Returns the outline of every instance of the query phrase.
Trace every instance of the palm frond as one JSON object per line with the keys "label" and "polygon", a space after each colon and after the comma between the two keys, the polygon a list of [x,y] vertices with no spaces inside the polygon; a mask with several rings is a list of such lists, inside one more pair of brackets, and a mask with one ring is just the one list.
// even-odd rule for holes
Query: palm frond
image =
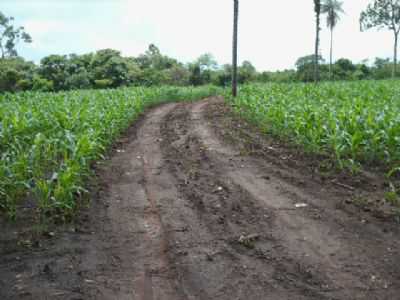
{"label": "palm frond", "polygon": [[331,29],[333,29],[337,24],[340,20],[341,14],[345,13],[344,12],[343,7],[343,3],[342,1],[334,0],[324,0],[321,5],[321,11],[323,14],[327,14],[327,20],[326,18],[327,26]]}

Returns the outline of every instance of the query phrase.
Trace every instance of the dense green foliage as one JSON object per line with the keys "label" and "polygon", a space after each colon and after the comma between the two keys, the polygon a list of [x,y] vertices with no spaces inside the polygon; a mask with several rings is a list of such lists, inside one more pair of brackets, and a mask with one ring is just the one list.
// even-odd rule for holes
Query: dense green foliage
{"label": "dense green foliage", "polygon": [[0,209],[8,213],[11,217],[15,216],[18,203],[24,199],[32,199],[41,212],[69,214],[76,209],[78,196],[84,192],[85,181],[90,171],[90,163],[101,158],[105,150],[126,127],[148,106],[165,101],[189,100],[202,98],[217,93],[216,88],[206,86],[198,88],[175,88],[171,87],[151,88],[128,88],[95,91],[91,90],[55,93],[40,93],[30,92],[14,94],[6,94],[0,97]]}
{"label": "dense green foliage", "polygon": [[[210,84],[225,87],[231,85],[232,71],[232,66],[228,64],[220,67],[210,55],[203,55],[193,63],[185,64],[180,63],[173,59],[162,55],[157,52],[148,52],[136,58],[132,57],[123,57],[118,51],[107,49],[92,54],[63,56],[53,55],[42,59],[42,63],[38,66],[19,57],[0,59],[0,92],[12,92],[32,90],[37,91],[54,91],[95,88],[101,89],[128,86],[157,86],[166,85],[185,86]],[[383,79],[392,77],[392,64],[389,59],[376,58],[374,65],[370,66],[365,63],[355,64],[351,61],[343,58],[336,61],[332,66],[331,76],[329,72],[329,66],[322,57],[320,57],[319,74],[321,80],[348,80]],[[298,58],[296,65],[296,70],[290,70],[271,72],[258,72],[249,61],[244,61],[238,69],[238,80],[239,84],[254,82],[308,82],[313,80],[313,67],[314,55]]]}
{"label": "dense green foliage", "polygon": [[[95,88],[102,89],[129,86],[159,86],[163,85],[186,86],[196,86],[210,84],[225,86],[230,84],[232,70],[231,65],[219,66],[210,54],[201,55],[198,59],[191,63],[185,64],[162,54],[156,46],[150,45],[147,51],[137,57],[123,57],[119,51],[108,49],[100,50],[94,53],[79,55],[72,54],[68,56],[62,55],[51,55],[43,58],[38,66],[19,57],[0,59],[0,92],[12,92],[32,90],[37,91],[60,91]],[[238,70],[239,74],[239,83],[244,83],[256,79],[257,72],[253,65],[245,60]]]}
{"label": "dense green foliage", "polygon": [[244,116],[260,125],[262,129],[275,135],[283,137],[303,146],[311,152],[331,155],[341,167],[357,167],[361,164],[375,163],[385,166],[389,171],[398,169],[400,162],[400,83],[396,81],[363,81],[355,82],[324,83],[319,85],[298,83],[289,84],[248,85],[242,87],[238,99],[231,98],[232,105]]}

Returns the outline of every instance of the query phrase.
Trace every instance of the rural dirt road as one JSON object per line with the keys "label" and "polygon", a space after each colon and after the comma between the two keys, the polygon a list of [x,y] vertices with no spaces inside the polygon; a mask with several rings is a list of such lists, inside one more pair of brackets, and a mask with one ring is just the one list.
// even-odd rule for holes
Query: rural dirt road
{"label": "rural dirt road", "polygon": [[[269,299],[273,300],[328,299],[400,299],[400,232],[397,224],[376,218],[369,213],[355,208],[348,201],[357,189],[321,181],[282,149],[271,144],[266,148],[271,154],[257,155],[257,143],[253,144],[254,151],[244,151],[243,140],[234,134],[220,99],[216,98],[192,103],[168,104],[151,109],[118,143],[110,159],[97,168],[97,187],[93,187],[92,205],[82,213],[77,222],[26,249],[13,246],[17,238],[10,233],[1,235],[0,284],[0,299],[133,299],[137,300],[242,299]],[[10,232],[13,225],[4,225],[4,232]],[[255,138],[249,132],[249,139]]]}

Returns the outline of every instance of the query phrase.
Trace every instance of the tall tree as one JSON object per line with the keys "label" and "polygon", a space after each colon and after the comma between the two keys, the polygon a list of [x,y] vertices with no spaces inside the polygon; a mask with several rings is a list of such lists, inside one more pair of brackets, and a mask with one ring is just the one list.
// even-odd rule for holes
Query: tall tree
{"label": "tall tree", "polygon": [[234,0],[234,20],[233,41],[233,60],[232,64],[233,68],[232,75],[232,93],[233,97],[237,97],[237,71],[238,51],[238,27],[239,7],[239,0]]}
{"label": "tall tree", "polygon": [[15,28],[13,24],[14,18],[12,17],[6,17],[0,10],[0,50],[1,58],[3,59],[7,57],[15,57],[18,55],[16,49],[17,44],[22,40],[27,43],[31,43],[32,39],[30,35],[25,32],[24,27]]}
{"label": "tall tree", "polygon": [[393,62],[392,77],[395,77],[397,74],[397,58],[398,40],[400,29],[400,0],[375,0],[373,3],[369,4],[365,11],[361,12],[360,19],[361,30],[367,30],[371,28],[376,27],[379,29],[385,28],[391,30],[394,35],[394,49]]}
{"label": "tall tree", "polygon": [[320,36],[319,38],[320,30],[320,25],[321,5],[321,1],[319,0],[314,0],[314,8],[316,20],[316,35],[315,44],[314,63],[314,80],[316,83],[319,79],[319,50]]}
{"label": "tall tree", "polygon": [[325,0],[323,1],[321,9],[322,13],[326,14],[327,16],[327,26],[330,30],[330,56],[329,75],[332,80],[332,74],[333,52],[333,31],[337,24],[340,19],[340,14],[344,13],[344,11],[342,7],[343,3],[337,0]]}

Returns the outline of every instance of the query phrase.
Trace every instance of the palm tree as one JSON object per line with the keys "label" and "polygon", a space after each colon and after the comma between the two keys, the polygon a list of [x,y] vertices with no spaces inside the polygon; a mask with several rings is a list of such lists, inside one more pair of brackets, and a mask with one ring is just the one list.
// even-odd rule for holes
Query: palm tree
{"label": "palm tree", "polygon": [[321,0],[314,0],[314,9],[316,16],[316,35],[315,44],[314,63],[314,80],[316,83],[319,79],[319,69],[318,65],[319,61],[319,45],[320,39],[319,41],[320,25],[321,3]]}
{"label": "palm tree", "polygon": [[321,11],[322,13],[327,14],[327,26],[330,30],[331,35],[330,38],[330,58],[329,73],[331,79],[332,77],[332,72],[333,50],[333,31],[340,19],[340,14],[344,13],[344,11],[342,7],[343,3],[343,2],[336,0],[325,0],[322,4]]}
{"label": "palm tree", "polygon": [[233,68],[232,75],[232,93],[233,97],[237,97],[237,71],[238,49],[238,26],[239,6],[239,0],[234,0],[234,20],[233,41],[233,60],[232,64]]}

